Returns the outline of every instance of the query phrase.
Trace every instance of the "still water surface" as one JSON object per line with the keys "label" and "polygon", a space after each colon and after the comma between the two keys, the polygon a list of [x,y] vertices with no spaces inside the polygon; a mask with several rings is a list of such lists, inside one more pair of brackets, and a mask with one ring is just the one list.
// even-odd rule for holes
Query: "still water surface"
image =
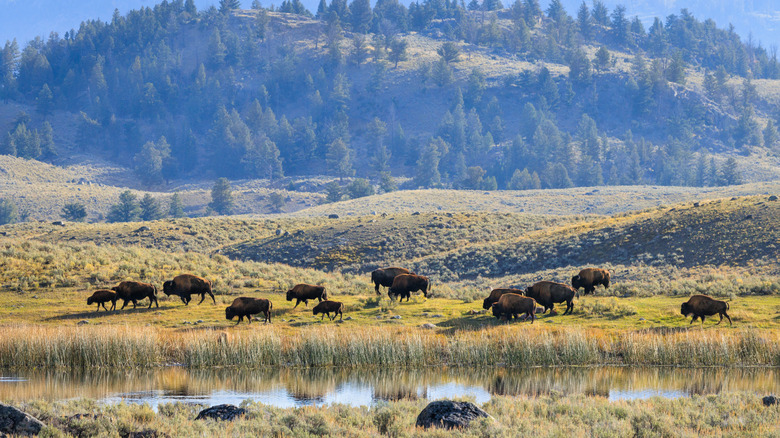
{"label": "still water surface", "polygon": [[431,399],[465,397],[484,404],[494,395],[530,397],[554,393],[604,397],[611,400],[645,398],[656,396],[673,398],[732,391],[751,391],[761,394],[780,393],[780,370],[763,368],[755,369],[723,369],[638,368],[620,367],[501,369],[446,368],[361,370],[343,369],[280,369],[270,370],[224,369],[192,370],[174,367],[141,371],[135,370],[123,372],[100,370],[65,372],[34,370],[13,372],[0,370],[0,401],[13,402],[33,399],[60,400],[78,398],[91,398],[111,403],[118,402],[147,403],[155,407],[159,404],[178,401],[211,405],[226,403],[238,404],[248,399],[279,407],[291,407],[340,403],[357,406],[402,399]]}

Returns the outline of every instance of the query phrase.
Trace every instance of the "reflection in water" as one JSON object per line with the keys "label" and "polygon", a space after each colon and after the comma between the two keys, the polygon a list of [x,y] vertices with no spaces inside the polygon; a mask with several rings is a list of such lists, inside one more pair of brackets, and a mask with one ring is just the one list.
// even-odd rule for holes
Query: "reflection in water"
{"label": "reflection in water", "polygon": [[238,404],[247,399],[281,407],[343,403],[351,405],[369,405],[381,400],[389,401],[462,397],[470,397],[481,403],[488,401],[492,395],[532,397],[554,393],[579,394],[617,399],[647,398],[652,396],[679,397],[695,394],[713,394],[726,391],[780,392],[780,371],[773,369],[733,369],[717,368],[697,369],[606,367],[584,368],[473,369],[469,368],[373,369],[366,370],[317,368],[251,369],[215,369],[197,370],[175,367],[117,372],[112,370],[54,371],[30,370],[15,372],[0,372],[0,401],[17,401],[33,399],[53,400],[79,398],[91,398],[113,402],[124,401],[149,403],[155,406],[163,402],[182,401],[207,404],[230,403]]}

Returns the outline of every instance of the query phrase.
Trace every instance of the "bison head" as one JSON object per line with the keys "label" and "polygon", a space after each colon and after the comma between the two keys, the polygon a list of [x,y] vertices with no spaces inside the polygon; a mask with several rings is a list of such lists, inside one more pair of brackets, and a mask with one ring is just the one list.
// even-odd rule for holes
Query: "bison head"
{"label": "bison head", "polygon": [[294,294],[293,290],[288,290],[286,294],[286,300],[288,301],[292,301],[295,297],[296,299],[295,292]]}
{"label": "bison head", "polygon": [[323,300],[327,300],[328,299],[328,295],[326,290],[323,286],[321,297]]}
{"label": "bison head", "polygon": [[90,296],[87,300],[87,304],[89,305],[93,304],[93,298],[91,297]]}
{"label": "bison head", "polygon": [[232,320],[236,315],[234,309],[231,307],[227,307],[225,312],[226,314],[226,319],[228,320]]}
{"label": "bison head", "polygon": [[315,315],[315,316],[319,313],[318,308],[320,306],[315,306],[315,308],[313,310],[313,315]]}
{"label": "bison head", "polygon": [[495,303],[491,306],[493,315],[498,319],[501,319],[503,312],[502,306],[498,303]]}
{"label": "bison head", "polygon": [[487,298],[483,300],[483,309],[487,310],[488,309],[490,308],[492,303],[491,302],[489,298]]}
{"label": "bison head", "polygon": [[573,287],[573,288],[578,289],[582,286],[581,281],[581,277],[578,275],[572,276],[571,283]]}
{"label": "bison head", "polygon": [[693,313],[693,309],[691,309],[689,303],[687,302],[681,304],[681,314],[684,316],[686,316],[692,313]]}
{"label": "bison head", "polygon": [[169,280],[164,282],[163,286],[163,290],[167,297],[174,293],[173,292],[174,286],[174,282],[171,280]]}

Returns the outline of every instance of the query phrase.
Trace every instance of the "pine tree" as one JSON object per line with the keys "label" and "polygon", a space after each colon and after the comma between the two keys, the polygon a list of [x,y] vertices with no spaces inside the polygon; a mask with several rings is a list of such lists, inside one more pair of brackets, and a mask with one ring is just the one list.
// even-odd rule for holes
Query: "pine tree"
{"label": "pine tree", "polygon": [[590,12],[587,5],[585,1],[583,1],[578,11],[577,18],[577,22],[579,31],[582,36],[586,41],[590,39],[592,35],[592,20]]}
{"label": "pine tree", "polygon": [[337,202],[341,201],[343,194],[340,186],[337,181],[332,181],[326,185],[326,201],[330,203]]}
{"label": "pine tree", "polygon": [[159,219],[164,216],[161,211],[158,203],[151,195],[146,193],[140,202],[140,207],[141,211],[140,216],[143,221],[150,221]]}
{"label": "pine tree", "polygon": [[219,0],[219,12],[223,14],[227,14],[232,10],[241,8],[240,1],[238,0]]}
{"label": "pine tree", "polygon": [[327,16],[328,8],[326,1],[327,0],[320,0],[318,6],[316,13],[316,18],[320,19],[324,19]]}
{"label": "pine tree", "polygon": [[233,207],[232,187],[226,178],[220,177],[215,183],[211,191],[211,196],[212,200],[209,204],[209,206],[212,210],[221,215],[226,215],[230,214]]}
{"label": "pine tree", "polygon": [[175,192],[170,198],[168,215],[173,218],[181,218],[186,216],[183,209],[183,204],[180,196],[178,192]]}
{"label": "pine tree", "polygon": [[352,166],[349,148],[343,140],[339,137],[328,145],[328,148],[326,156],[326,166],[330,175],[337,176],[341,181],[345,177],[353,176],[355,172]]}
{"label": "pine tree", "polygon": [[53,110],[54,100],[52,92],[48,84],[44,84],[37,96],[36,102],[36,106],[37,110],[41,115],[45,117],[51,114],[52,108]]}
{"label": "pine tree", "polygon": [[392,40],[390,44],[390,51],[388,55],[388,60],[394,63],[394,67],[397,68],[399,62],[408,60],[408,56],[407,52],[408,42],[403,39],[397,38]]}
{"label": "pine tree", "polygon": [[137,221],[141,212],[141,210],[137,203],[136,196],[128,190],[120,193],[119,202],[120,203],[112,205],[107,216],[107,221],[112,223],[121,222],[128,222]]}
{"label": "pine tree", "polygon": [[352,30],[356,32],[365,33],[369,30],[373,16],[372,9],[369,0],[353,0],[349,7],[352,25]]}
{"label": "pine tree", "polygon": [[46,120],[41,126],[41,128],[38,133],[42,155],[48,158],[52,158],[57,156],[57,152],[53,137],[53,130],[50,123]]}
{"label": "pine tree", "polygon": [[9,224],[16,222],[18,218],[18,214],[16,205],[10,200],[5,198],[0,200],[0,225],[4,225]]}
{"label": "pine tree", "polygon": [[64,204],[62,212],[62,217],[67,220],[76,222],[80,222],[84,221],[87,215],[86,207],[82,203],[76,202]]}
{"label": "pine tree", "polygon": [[605,71],[610,67],[611,63],[611,56],[609,50],[605,46],[601,46],[595,55],[595,61],[594,65],[598,71]]}
{"label": "pine tree", "polygon": [[720,171],[720,185],[737,185],[742,184],[742,176],[740,172],[735,158],[729,157],[724,163]]}
{"label": "pine tree", "polygon": [[767,124],[763,131],[763,144],[765,148],[771,149],[775,148],[778,144],[778,140],[780,140],[780,136],[778,135],[778,131],[773,122],[770,118],[767,123]]}
{"label": "pine tree", "polygon": [[385,193],[389,193],[397,190],[397,186],[394,179],[389,171],[385,171],[380,173],[380,180],[379,185],[381,190]]}
{"label": "pine tree", "polygon": [[441,156],[441,151],[445,150],[447,147],[443,140],[437,137],[432,139],[425,143],[420,152],[418,160],[416,165],[415,182],[418,187],[433,187],[439,184],[441,180],[441,176],[439,170],[439,163]]}
{"label": "pine tree", "polygon": [[521,171],[518,169],[515,170],[509,183],[509,189],[514,190],[524,190],[541,189],[541,182],[536,172],[530,173],[526,167]]}
{"label": "pine tree", "polygon": [[164,164],[170,157],[171,153],[171,149],[165,137],[161,137],[157,142],[146,142],[139,153],[135,155],[134,159],[136,172],[146,184],[157,184],[162,182],[164,178],[163,172]]}
{"label": "pine tree", "polygon": [[347,187],[347,191],[351,199],[356,199],[361,197],[372,196],[375,192],[373,187],[368,180],[361,178],[355,178]]}

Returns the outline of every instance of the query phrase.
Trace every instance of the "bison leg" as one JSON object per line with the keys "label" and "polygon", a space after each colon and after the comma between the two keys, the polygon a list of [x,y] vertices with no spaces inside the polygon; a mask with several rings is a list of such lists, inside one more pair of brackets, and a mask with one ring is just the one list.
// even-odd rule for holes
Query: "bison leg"
{"label": "bison leg", "polygon": [[694,315],[690,323],[691,324],[693,324],[696,320],[699,317],[696,315]]}
{"label": "bison leg", "polygon": [[187,305],[189,301],[187,300],[185,300],[184,296],[181,296],[180,294],[180,298],[182,302],[186,305]]}
{"label": "bison leg", "polygon": [[321,317],[321,321],[324,320],[324,316],[327,314],[330,315],[326,312],[323,312]]}
{"label": "bison leg", "polygon": [[731,319],[727,313],[725,312],[724,311],[722,315],[724,316],[729,320],[730,326],[733,325]]}
{"label": "bison leg", "polygon": [[133,299],[134,309],[137,308],[137,300],[135,299]]}
{"label": "bison leg", "polygon": [[201,294],[201,299],[199,303],[197,304],[200,305],[205,299],[205,293],[201,293],[200,296]]}
{"label": "bison leg", "polygon": [[130,300],[124,300],[123,299],[124,303],[120,310],[124,309],[127,305],[129,301]]}
{"label": "bison leg", "polygon": [[376,295],[380,295],[381,294],[379,290],[379,286],[380,286],[378,282],[376,282],[375,285],[375,289]]}
{"label": "bison leg", "polygon": [[237,325],[243,320],[243,316],[242,315],[238,315],[238,319],[236,325]]}
{"label": "bison leg", "polygon": [[113,302],[112,300],[112,305],[111,309],[112,311],[116,309],[116,300],[114,300]]}
{"label": "bison leg", "polygon": [[294,307],[295,308],[299,305],[301,301],[300,299],[296,299],[296,303]]}

